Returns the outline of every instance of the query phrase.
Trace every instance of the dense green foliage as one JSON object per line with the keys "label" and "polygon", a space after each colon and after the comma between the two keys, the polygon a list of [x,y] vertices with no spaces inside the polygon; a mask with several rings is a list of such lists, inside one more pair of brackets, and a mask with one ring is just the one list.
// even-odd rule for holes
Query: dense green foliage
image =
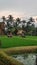
{"label": "dense green foliage", "polygon": [[[21,20],[20,18],[13,19],[15,18],[11,15],[9,15],[7,19],[5,16],[2,16],[2,20],[4,21],[2,21],[4,24],[4,28],[1,28],[1,25],[0,27],[5,35],[9,35],[8,34],[10,35],[10,33],[13,35],[17,35],[17,34],[19,30],[23,30],[25,32],[21,34],[23,34],[26,35],[24,34],[28,35],[37,36],[37,27],[35,27],[35,22],[34,18],[31,17],[27,20],[23,20],[25,19]],[[1,33],[0,33],[1,36],[3,34]]]}
{"label": "dense green foliage", "polygon": [[14,36],[11,38],[6,37],[8,36],[2,36],[0,37],[1,43],[1,48],[4,48],[13,47],[26,46],[32,46],[37,45],[37,36],[26,36],[26,38],[23,38],[19,36]]}

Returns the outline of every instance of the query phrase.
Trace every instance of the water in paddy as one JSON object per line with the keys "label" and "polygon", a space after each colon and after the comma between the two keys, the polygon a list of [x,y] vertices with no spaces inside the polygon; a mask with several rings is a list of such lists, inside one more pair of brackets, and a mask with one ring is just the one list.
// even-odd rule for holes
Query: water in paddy
{"label": "water in paddy", "polygon": [[22,54],[18,55],[13,55],[13,57],[17,60],[21,62],[25,65],[35,65],[36,61],[36,55],[34,54]]}

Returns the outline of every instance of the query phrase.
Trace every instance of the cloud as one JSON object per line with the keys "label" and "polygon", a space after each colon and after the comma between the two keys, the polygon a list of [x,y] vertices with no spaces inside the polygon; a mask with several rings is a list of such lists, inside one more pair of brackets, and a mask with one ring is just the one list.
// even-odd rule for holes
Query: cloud
{"label": "cloud", "polygon": [[19,17],[20,18],[24,17],[24,13],[22,12],[15,11],[11,11],[3,10],[4,11],[0,11],[0,19],[2,16],[6,16],[6,17],[11,14],[14,18],[15,18]]}
{"label": "cloud", "polygon": [[10,14],[14,15],[12,16],[16,18],[19,17],[24,19],[26,17],[32,16],[36,16],[37,14],[37,0],[0,0],[0,17],[4,16],[2,15],[8,16]]}

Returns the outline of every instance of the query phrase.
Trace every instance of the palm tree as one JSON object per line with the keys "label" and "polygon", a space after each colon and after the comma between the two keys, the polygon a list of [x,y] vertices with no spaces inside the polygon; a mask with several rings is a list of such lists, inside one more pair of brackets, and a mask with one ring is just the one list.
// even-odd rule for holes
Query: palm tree
{"label": "palm tree", "polygon": [[16,21],[19,25],[20,22],[20,18],[17,18]]}
{"label": "palm tree", "polygon": [[2,16],[3,22],[7,21],[6,20],[5,16]]}
{"label": "palm tree", "polygon": [[28,23],[27,21],[27,26],[29,26],[34,22],[35,22],[33,18],[31,17],[30,16]]}
{"label": "palm tree", "polygon": [[23,25],[22,23],[22,28],[25,32],[25,26],[26,20],[22,20]]}
{"label": "palm tree", "polygon": [[13,18],[11,14],[10,16],[9,14],[8,19],[10,22],[13,22]]}
{"label": "palm tree", "polygon": [[[27,33],[31,31],[34,31],[33,30],[35,26],[34,25],[35,20],[34,22],[34,19],[32,17],[30,17],[28,22],[27,23],[26,30],[27,28]],[[32,32],[31,33],[32,36]]]}
{"label": "palm tree", "polygon": [[26,23],[26,20],[22,20],[23,23]]}
{"label": "palm tree", "polygon": [[17,17],[16,21],[15,25],[16,23],[15,27],[17,28],[20,22],[21,22],[19,17],[18,19]]}
{"label": "palm tree", "polygon": [[14,34],[17,35],[18,30],[18,26],[20,22],[20,18],[16,18],[15,27],[15,29]]}
{"label": "palm tree", "polygon": [[6,18],[8,18],[7,21],[7,25],[8,31],[11,31],[12,32],[13,25],[14,21],[12,15],[10,15]]}
{"label": "palm tree", "polygon": [[34,20],[31,16],[29,20],[30,22],[34,22]]}
{"label": "palm tree", "polygon": [[4,25],[4,33],[7,34],[7,28],[8,30],[7,22],[7,18],[6,20],[5,16],[2,16],[3,21]]}
{"label": "palm tree", "polygon": [[9,28],[13,26],[14,21],[12,15],[9,15],[8,17],[7,24]]}

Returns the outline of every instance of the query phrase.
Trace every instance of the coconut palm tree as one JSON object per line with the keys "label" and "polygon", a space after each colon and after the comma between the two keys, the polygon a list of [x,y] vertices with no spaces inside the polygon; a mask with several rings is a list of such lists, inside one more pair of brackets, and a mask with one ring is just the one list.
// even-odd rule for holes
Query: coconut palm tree
{"label": "coconut palm tree", "polygon": [[26,25],[26,20],[22,20],[22,28],[25,32],[25,26],[26,28],[25,23]]}
{"label": "coconut palm tree", "polygon": [[33,18],[31,16],[29,19],[30,22],[35,22]]}
{"label": "coconut palm tree", "polygon": [[19,24],[21,19],[19,18],[16,19],[17,24]]}
{"label": "coconut palm tree", "polygon": [[8,19],[10,22],[13,22],[13,17],[14,16],[10,15],[9,14]]}
{"label": "coconut palm tree", "polygon": [[12,15],[9,15],[8,17],[7,24],[9,28],[12,27],[13,27],[14,20],[13,19]]}
{"label": "coconut palm tree", "polygon": [[14,24],[14,20],[12,15],[9,15],[7,20],[7,24],[8,30],[9,31],[13,32]]}
{"label": "coconut palm tree", "polygon": [[[28,34],[29,31],[31,34],[32,36],[32,32],[34,28],[35,27],[34,22],[35,22],[33,18],[31,17],[30,17],[27,23],[26,29]],[[31,31],[31,32],[30,32],[30,31]]]}
{"label": "coconut palm tree", "polygon": [[5,16],[2,16],[3,22],[7,21],[6,20]]}

